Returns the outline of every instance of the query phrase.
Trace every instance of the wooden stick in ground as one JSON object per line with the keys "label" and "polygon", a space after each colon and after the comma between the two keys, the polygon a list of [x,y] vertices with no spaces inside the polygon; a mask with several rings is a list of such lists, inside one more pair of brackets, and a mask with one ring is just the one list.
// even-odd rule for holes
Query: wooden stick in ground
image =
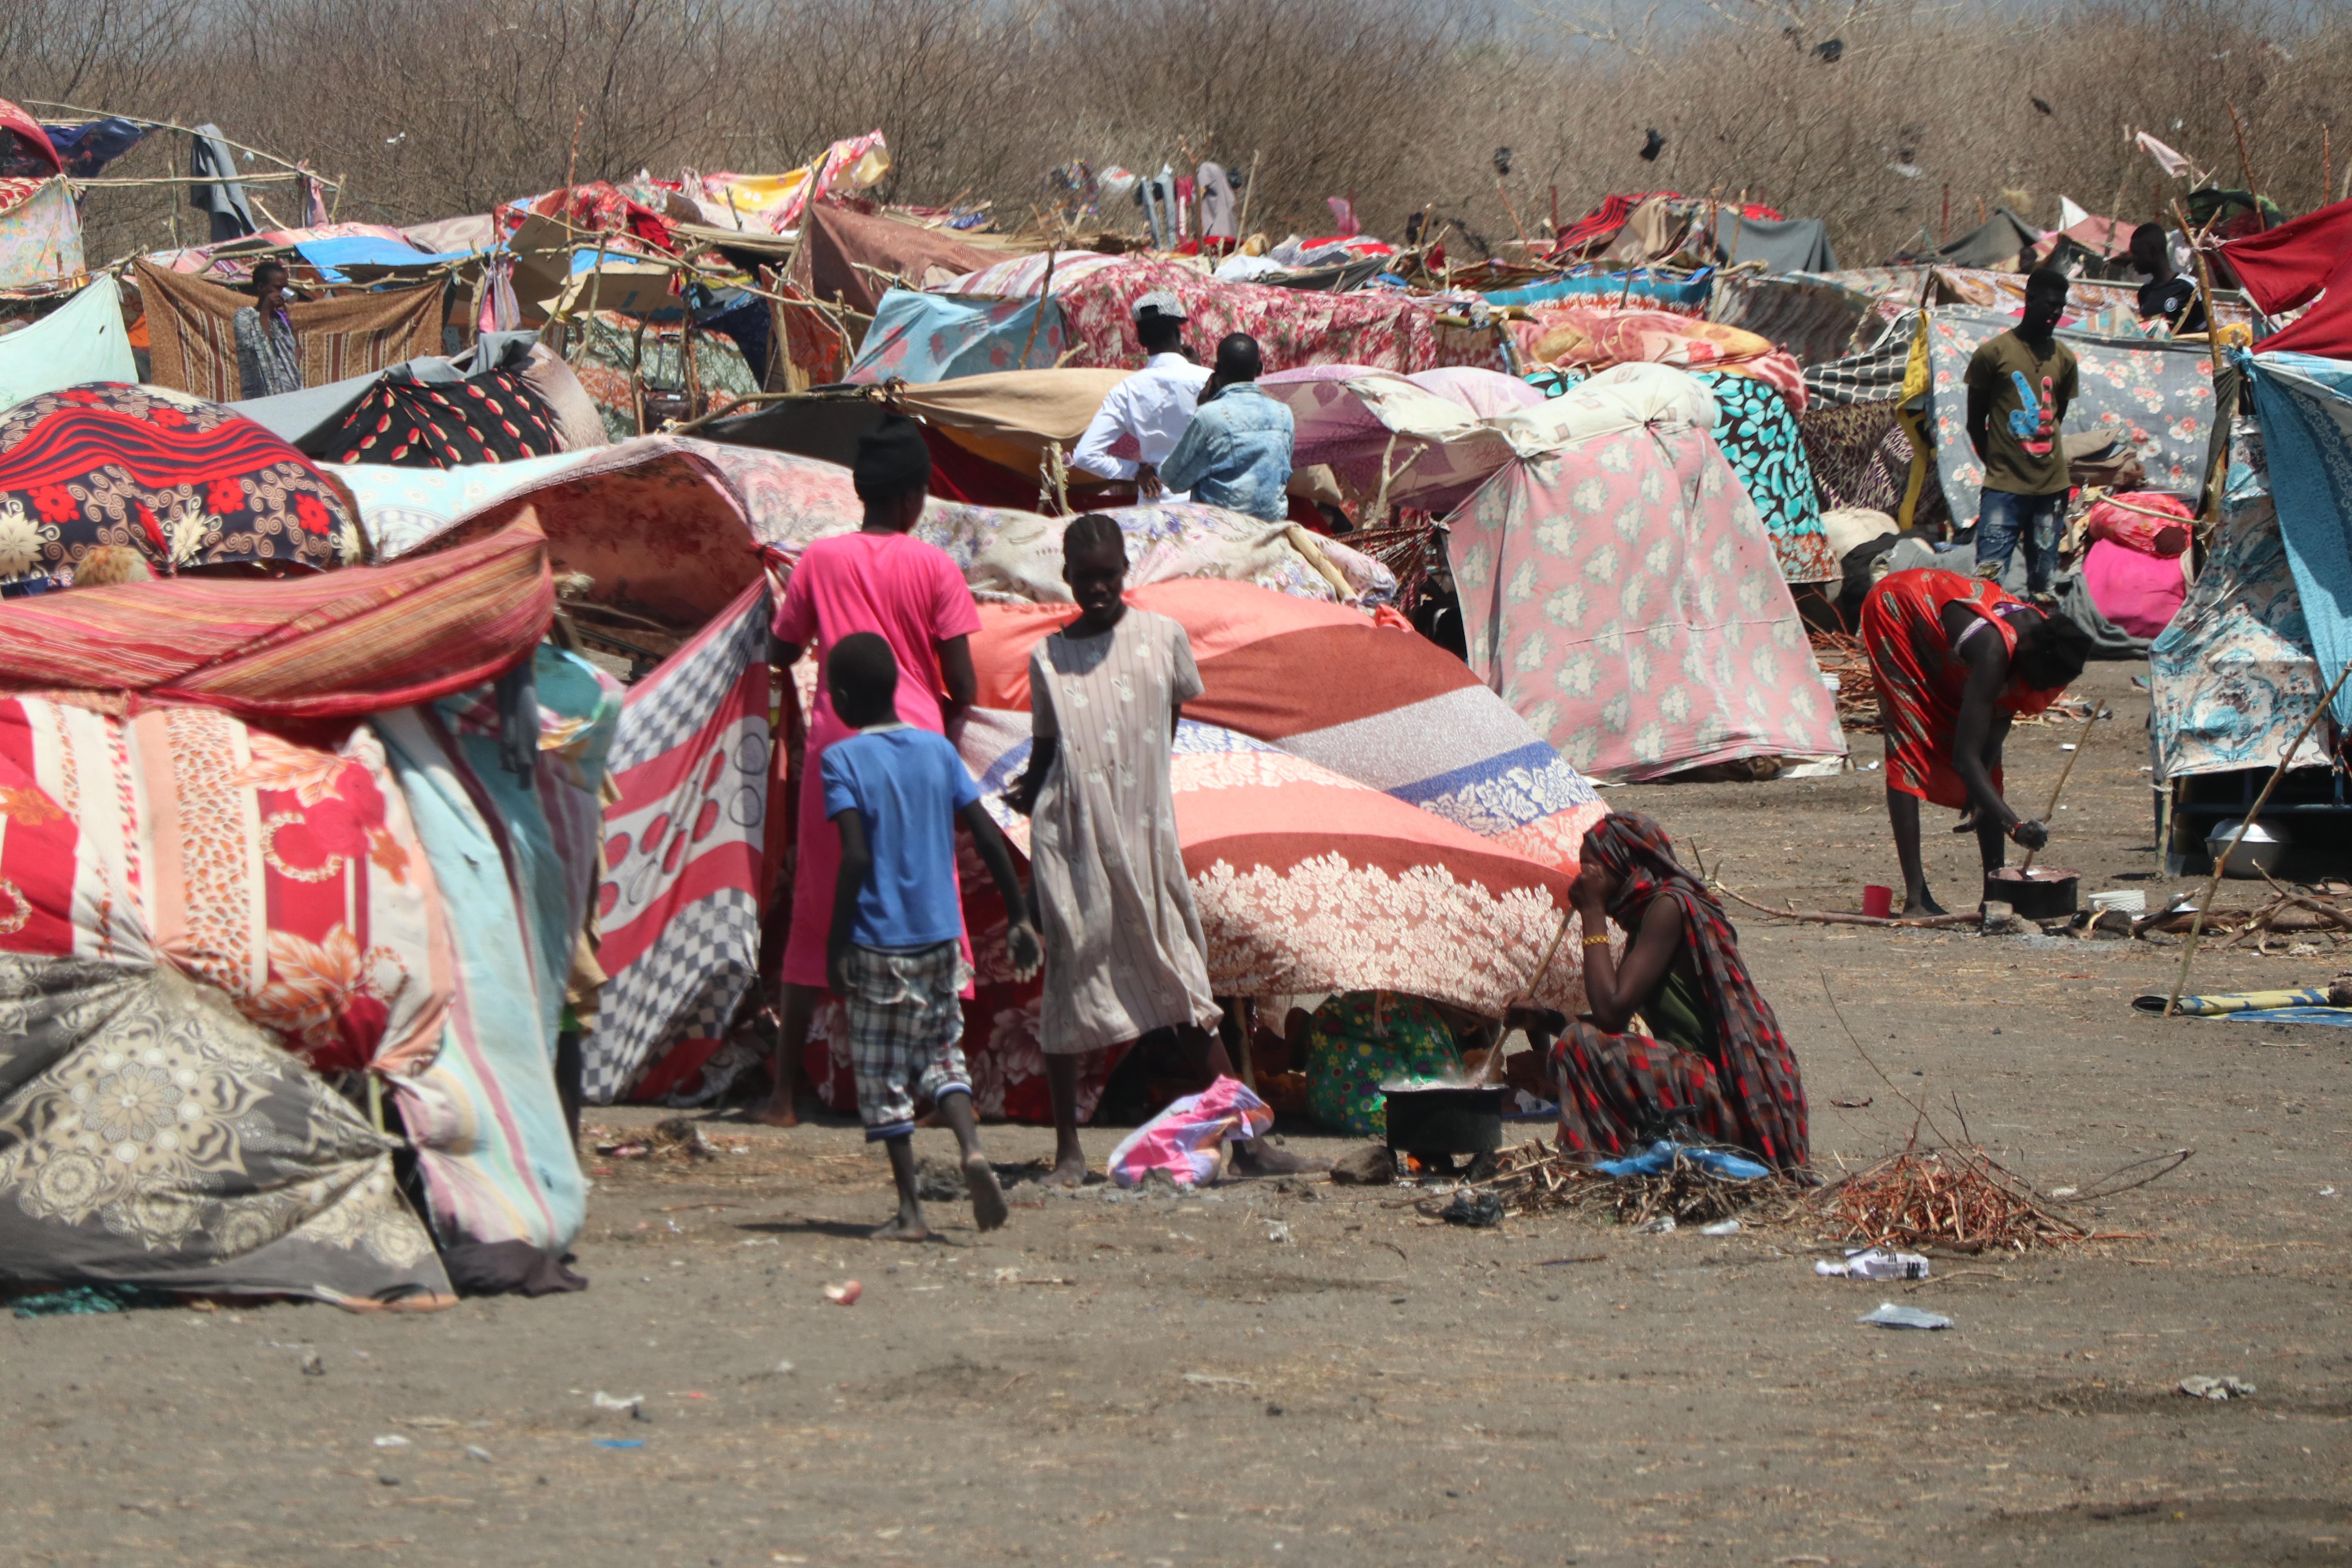
{"label": "wooden stick in ground", "polygon": [[1046,263],[1039,291],[1038,301],[1017,367],[1024,370],[1030,367],[1030,354],[1045,312],[1051,300],[1050,286],[1056,258],[1055,250],[1049,245]]}
{"label": "wooden stick in ground", "polygon": [[2229,858],[2235,853],[2305,740],[2323,715],[2330,711],[2335,697],[2352,670],[2352,662],[2348,660],[2284,751],[2260,794],[2242,819],[2237,832],[2222,854],[2213,858],[2213,867],[2186,942],[2179,969],[2161,1016],[2174,1016],[2210,905]]}
{"label": "wooden stick in ground", "polygon": [[[2046,827],[2054,815],[2061,795],[2074,764],[2078,761],[2086,743],[2089,732],[2101,715],[2103,710],[2095,699],[2091,715],[2084,721],[2074,752],[2070,753],[2054,785],[2049,805],[2042,819]],[[2030,871],[2037,850],[2029,850],[2021,867],[2021,873]]]}
{"label": "wooden stick in ground", "polygon": [[[1563,908],[1558,929],[1517,997],[1504,1009],[1506,1018],[1512,1008],[1532,1001],[1537,987],[1549,968],[1574,916],[1574,910],[1572,905]],[[1489,1079],[1499,1068],[1502,1055],[1500,1032],[1494,1045],[1489,1050],[1469,1087],[1475,1088],[1486,1087]]]}
{"label": "wooden stick in ground", "polygon": [[1235,248],[1237,252],[1247,240],[1251,233],[1247,222],[1252,199],[1257,180],[1261,150],[1253,150],[1249,178],[1244,188],[1236,223]]}
{"label": "wooden stick in ground", "polygon": [[1950,914],[1912,919],[1873,917],[1851,913],[1777,910],[1749,900],[1717,881],[1709,880],[1711,889],[1772,918],[1805,922],[1851,925],[1893,929],[1929,929],[1960,925],[1980,921],[1977,914]]}

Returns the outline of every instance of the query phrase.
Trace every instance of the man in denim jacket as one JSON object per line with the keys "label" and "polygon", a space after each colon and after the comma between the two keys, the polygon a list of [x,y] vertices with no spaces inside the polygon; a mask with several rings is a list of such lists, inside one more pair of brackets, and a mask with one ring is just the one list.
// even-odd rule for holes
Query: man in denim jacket
{"label": "man in denim jacket", "polygon": [[1171,491],[1190,491],[1192,499],[1276,522],[1287,517],[1286,489],[1291,471],[1295,427],[1290,409],[1263,394],[1255,384],[1262,367],[1259,345],[1250,335],[1235,333],[1220,341],[1213,372],[1202,389],[1199,408],[1160,469],[1161,483]]}

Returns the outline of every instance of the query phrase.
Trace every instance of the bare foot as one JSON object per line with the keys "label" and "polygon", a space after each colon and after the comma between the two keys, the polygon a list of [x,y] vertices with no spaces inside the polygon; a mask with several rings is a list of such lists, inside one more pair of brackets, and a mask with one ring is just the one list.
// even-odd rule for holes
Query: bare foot
{"label": "bare foot", "polygon": [[897,1241],[920,1243],[929,1241],[931,1234],[923,1221],[900,1215],[871,1232],[868,1238],[879,1241]]}
{"label": "bare foot", "polygon": [[1061,1157],[1052,1171],[1042,1180],[1045,1185],[1074,1189],[1083,1186],[1087,1172],[1087,1164],[1083,1153],[1074,1153]]}
{"label": "bare foot", "polygon": [[1234,1173],[1244,1176],[1265,1176],[1299,1173],[1330,1170],[1330,1162],[1299,1156],[1274,1144],[1268,1139],[1262,1138],[1236,1143],[1234,1148],[1233,1167]]}
{"label": "bare foot", "polygon": [[800,1124],[796,1105],[789,1100],[780,1101],[772,1100],[749,1113],[748,1120],[755,1123],[782,1128],[793,1128]]}
{"label": "bare foot", "polygon": [[1906,902],[1897,918],[1907,919],[1919,919],[1944,915],[1948,912],[1923,889],[1917,900]]}
{"label": "bare foot", "polygon": [[976,1225],[982,1233],[1002,1227],[1008,1218],[1008,1207],[993,1169],[984,1154],[975,1152],[963,1161],[962,1168]]}

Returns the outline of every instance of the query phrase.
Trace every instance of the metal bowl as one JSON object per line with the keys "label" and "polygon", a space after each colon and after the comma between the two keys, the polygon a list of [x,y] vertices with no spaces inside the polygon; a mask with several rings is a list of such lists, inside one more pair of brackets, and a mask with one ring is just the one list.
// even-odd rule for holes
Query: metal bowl
{"label": "metal bowl", "polygon": [[2209,834],[2205,843],[2210,857],[2221,867],[2223,876],[2235,879],[2256,879],[2267,873],[2274,874],[2290,848],[2291,840],[2283,825],[2257,818],[2247,827],[2242,840],[2233,849],[2230,847],[2243,819],[2231,819],[2220,824]]}

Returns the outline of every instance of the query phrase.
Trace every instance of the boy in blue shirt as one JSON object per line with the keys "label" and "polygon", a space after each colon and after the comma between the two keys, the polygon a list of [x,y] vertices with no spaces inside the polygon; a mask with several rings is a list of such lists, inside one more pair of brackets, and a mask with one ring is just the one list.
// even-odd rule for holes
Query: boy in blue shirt
{"label": "boy in blue shirt", "polygon": [[859,731],[825,750],[820,767],[825,815],[839,831],[841,851],[827,959],[828,984],[847,1007],[852,1063],[867,1140],[886,1142],[900,1202],[897,1217],[873,1233],[875,1239],[925,1240],[930,1236],[918,1194],[911,1137],[917,1091],[932,1100],[958,1140],[976,1224],[984,1232],[1005,1223],[1007,1205],[979,1142],[961,1039],[961,917],[955,878],[954,821],[964,821],[1008,910],[1008,952],[1021,978],[1035,973],[1043,955],[1004,839],[980,803],[979,789],[950,742],[897,720],[894,697],[899,673],[888,643],[876,634],[857,632],[834,645],[826,675],[835,713]]}

